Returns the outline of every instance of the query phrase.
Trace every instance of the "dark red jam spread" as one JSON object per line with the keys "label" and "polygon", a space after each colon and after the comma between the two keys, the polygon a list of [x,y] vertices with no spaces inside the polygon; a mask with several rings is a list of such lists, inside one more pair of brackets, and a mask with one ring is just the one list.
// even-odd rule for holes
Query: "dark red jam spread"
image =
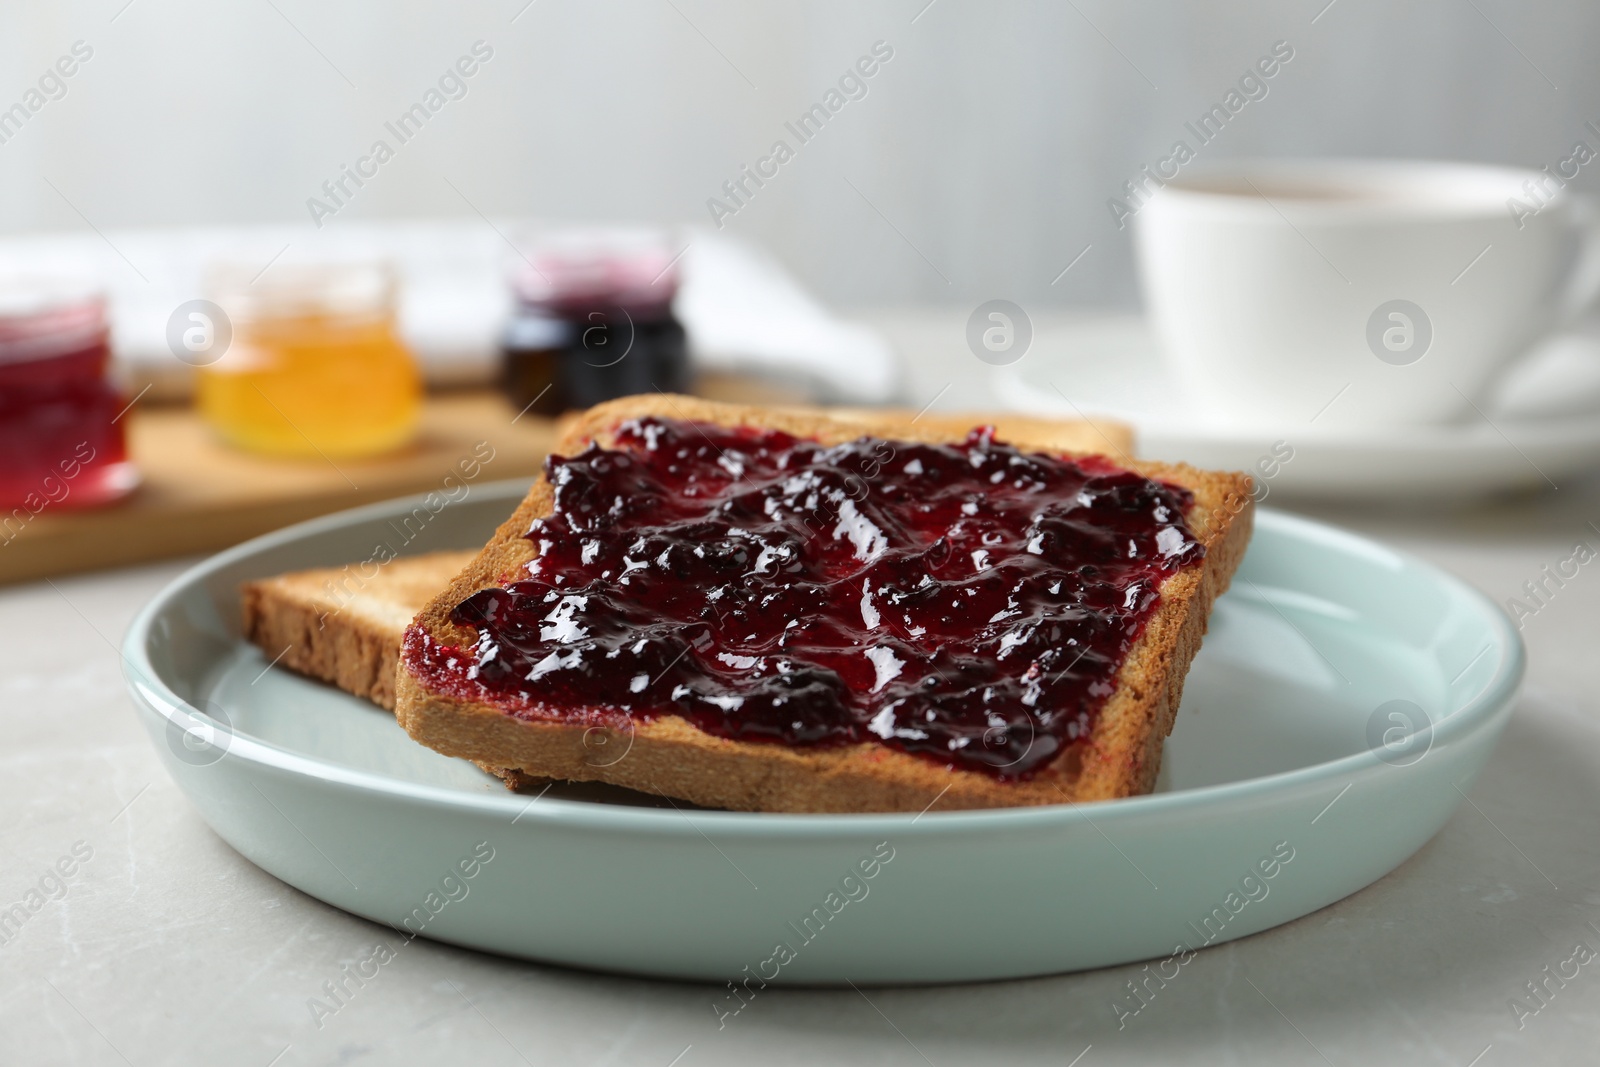
{"label": "dark red jam spread", "polygon": [[1023,779],[1088,734],[1127,653],[1157,607],[1161,581],[1205,554],[1184,521],[1193,494],[1094,459],[1069,460],[1018,451],[980,428],[958,445],[925,445],[869,438],[829,447],[780,432],[647,418],[622,424],[615,447],[546,460],[556,508],[526,533],[539,551],[525,579],[475,593],[455,609],[452,620],[479,633],[475,646],[441,647],[414,630],[408,655],[435,683],[530,719],[609,724],[676,714],[715,736],[804,747],[876,742],[955,767]]}

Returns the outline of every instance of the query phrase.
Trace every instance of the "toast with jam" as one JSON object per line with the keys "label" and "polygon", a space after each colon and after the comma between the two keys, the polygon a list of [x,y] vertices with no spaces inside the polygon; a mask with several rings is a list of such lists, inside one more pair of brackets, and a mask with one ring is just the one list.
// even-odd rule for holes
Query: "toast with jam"
{"label": "toast with jam", "polygon": [[570,418],[543,475],[485,548],[426,605],[406,630],[395,680],[395,716],[413,738],[441,752],[537,777],[599,781],[723,809],[782,812],[878,812],[1054,804],[1149,792],[1213,600],[1225,590],[1248,542],[1253,511],[1248,476],[1133,460],[1110,435],[1083,434],[1071,445],[1024,423],[1003,429],[940,420],[760,409],[660,394],[610,402]]}

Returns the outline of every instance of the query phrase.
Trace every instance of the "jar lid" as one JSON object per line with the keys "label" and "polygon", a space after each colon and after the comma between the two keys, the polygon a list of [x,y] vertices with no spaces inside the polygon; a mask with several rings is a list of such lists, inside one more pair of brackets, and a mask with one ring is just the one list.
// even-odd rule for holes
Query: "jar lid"
{"label": "jar lid", "polygon": [[25,275],[0,276],[0,361],[9,362],[42,357],[92,340],[107,331],[107,310],[105,296],[96,284],[80,278]]}
{"label": "jar lid", "polygon": [[645,229],[573,229],[548,232],[535,239],[525,259],[515,265],[511,287],[523,303],[565,308],[613,305],[632,310],[665,306],[673,300],[679,286],[678,261],[681,251],[674,253],[668,233]]}
{"label": "jar lid", "polygon": [[384,262],[307,262],[275,264],[265,271],[228,264],[213,265],[207,272],[205,287],[215,301],[237,322],[311,317],[360,318],[389,315],[393,309],[397,285],[394,269]]}

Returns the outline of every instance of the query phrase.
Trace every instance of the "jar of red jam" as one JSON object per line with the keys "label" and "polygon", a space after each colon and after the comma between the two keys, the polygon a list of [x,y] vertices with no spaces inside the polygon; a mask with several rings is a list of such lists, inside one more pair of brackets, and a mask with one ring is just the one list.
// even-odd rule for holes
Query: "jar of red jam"
{"label": "jar of red jam", "polygon": [[502,341],[502,387],[517,409],[552,415],[627,395],[688,390],[690,373],[686,333],[672,310],[678,287],[677,261],[665,234],[649,231],[613,230],[571,230],[541,237],[512,276],[516,305]]}
{"label": "jar of red jam", "polygon": [[137,485],[137,473],[125,454],[126,400],[109,379],[110,348],[105,299],[99,291],[75,283],[34,279],[0,279],[0,543],[12,540],[33,517],[47,510],[94,505],[121,497]]}

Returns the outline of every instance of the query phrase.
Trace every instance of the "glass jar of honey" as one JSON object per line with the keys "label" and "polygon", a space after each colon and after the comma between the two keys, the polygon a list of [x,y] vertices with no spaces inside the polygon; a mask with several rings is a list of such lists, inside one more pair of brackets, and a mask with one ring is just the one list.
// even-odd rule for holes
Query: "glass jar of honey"
{"label": "glass jar of honey", "polygon": [[225,267],[212,271],[210,290],[229,320],[232,340],[216,360],[198,368],[197,401],[201,414],[223,439],[245,450],[286,456],[357,457],[392,451],[408,442],[414,434],[421,408],[423,386],[414,360],[400,339],[396,318],[396,286],[392,271],[381,264],[276,265],[259,277]]}
{"label": "glass jar of honey", "polygon": [[48,509],[94,505],[123,496],[138,483],[137,472],[127,457],[124,437],[126,400],[107,376],[111,353],[105,301],[98,289],[69,280],[0,278],[0,542],[11,541],[34,516]]}

